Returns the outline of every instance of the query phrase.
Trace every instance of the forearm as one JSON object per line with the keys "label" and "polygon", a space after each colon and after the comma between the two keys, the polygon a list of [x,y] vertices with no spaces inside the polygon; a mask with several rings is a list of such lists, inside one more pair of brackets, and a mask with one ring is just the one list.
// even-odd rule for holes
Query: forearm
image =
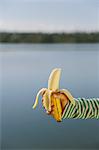
{"label": "forearm", "polygon": [[76,118],[74,119],[79,118],[83,119],[94,118],[99,119],[99,98],[94,99],[96,98],[91,99],[77,98],[79,99],[75,99],[75,106],[74,106],[70,103],[67,104],[64,110],[62,117],[62,119],[69,118]]}

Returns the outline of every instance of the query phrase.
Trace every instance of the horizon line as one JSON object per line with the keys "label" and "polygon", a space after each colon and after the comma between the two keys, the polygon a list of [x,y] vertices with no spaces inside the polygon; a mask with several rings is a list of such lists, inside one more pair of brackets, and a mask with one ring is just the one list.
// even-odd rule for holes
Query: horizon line
{"label": "horizon line", "polygon": [[9,30],[0,30],[0,33],[36,33],[49,34],[58,33],[56,34],[64,33],[68,33],[66,34],[73,33],[99,33],[99,30],[95,30],[89,31],[85,30],[81,30],[67,31],[25,31],[11,30],[13,31]]}

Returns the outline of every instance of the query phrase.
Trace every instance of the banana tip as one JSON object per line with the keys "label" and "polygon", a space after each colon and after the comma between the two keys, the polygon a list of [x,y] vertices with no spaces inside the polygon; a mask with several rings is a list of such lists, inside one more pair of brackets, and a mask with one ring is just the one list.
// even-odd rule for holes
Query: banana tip
{"label": "banana tip", "polygon": [[57,70],[61,72],[61,68],[55,68],[55,70]]}

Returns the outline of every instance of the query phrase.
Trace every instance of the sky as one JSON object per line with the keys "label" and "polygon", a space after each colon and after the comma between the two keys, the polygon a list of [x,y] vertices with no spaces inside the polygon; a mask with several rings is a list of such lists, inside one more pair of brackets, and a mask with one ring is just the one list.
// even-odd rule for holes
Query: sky
{"label": "sky", "polygon": [[84,31],[91,32],[95,31],[99,31],[99,0],[0,0],[0,31],[7,31],[26,32],[67,32]]}

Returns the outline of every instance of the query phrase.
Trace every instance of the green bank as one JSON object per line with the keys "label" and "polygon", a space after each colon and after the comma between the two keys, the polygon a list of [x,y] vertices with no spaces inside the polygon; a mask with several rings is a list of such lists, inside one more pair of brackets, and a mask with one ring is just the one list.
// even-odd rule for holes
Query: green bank
{"label": "green bank", "polygon": [[70,33],[20,33],[10,32],[12,33],[8,32],[1,32],[0,35],[0,43],[99,43],[99,32],[88,33],[84,32]]}

